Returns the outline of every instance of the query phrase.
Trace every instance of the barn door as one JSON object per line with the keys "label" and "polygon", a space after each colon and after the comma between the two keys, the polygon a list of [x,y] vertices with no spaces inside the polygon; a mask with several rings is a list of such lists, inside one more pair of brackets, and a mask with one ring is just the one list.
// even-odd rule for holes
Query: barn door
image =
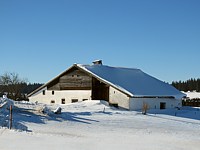
{"label": "barn door", "polygon": [[92,78],[92,99],[95,100],[104,100],[109,101],[109,86],[101,82],[95,78]]}

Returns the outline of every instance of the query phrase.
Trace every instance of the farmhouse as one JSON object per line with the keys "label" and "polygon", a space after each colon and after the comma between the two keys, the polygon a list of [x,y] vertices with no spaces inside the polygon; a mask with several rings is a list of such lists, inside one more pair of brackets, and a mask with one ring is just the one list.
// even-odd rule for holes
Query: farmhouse
{"label": "farmhouse", "polygon": [[80,101],[91,100],[103,100],[107,101],[112,105],[113,105],[130,110],[137,110],[141,109],[144,103],[147,104],[150,109],[161,109],[179,107],[182,105],[181,100],[185,95],[170,85],[155,78],[145,73],[139,69],[130,68],[114,67],[103,65],[101,60],[95,62],[91,65],[87,65],[75,64],[65,71],[56,77],[34,91],[28,95],[30,102],[35,102],[37,101],[41,103],[52,104],[63,104],[72,103]]}

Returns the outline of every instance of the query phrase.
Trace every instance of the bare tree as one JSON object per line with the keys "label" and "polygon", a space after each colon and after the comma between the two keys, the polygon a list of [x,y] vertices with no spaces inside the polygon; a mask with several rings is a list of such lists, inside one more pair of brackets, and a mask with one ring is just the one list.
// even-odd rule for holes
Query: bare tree
{"label": "bare tree", "polygon": [[12,99],[17,100],[17,98],[20,98],[22,93],[21,92],[25,85],[26,85],[27,81],[25,79],[21,79],[17,73],[4,73],[4,74],[0,76],[0,81],[1,89],[0,89],[3,93],[7,92],[7,96]]}

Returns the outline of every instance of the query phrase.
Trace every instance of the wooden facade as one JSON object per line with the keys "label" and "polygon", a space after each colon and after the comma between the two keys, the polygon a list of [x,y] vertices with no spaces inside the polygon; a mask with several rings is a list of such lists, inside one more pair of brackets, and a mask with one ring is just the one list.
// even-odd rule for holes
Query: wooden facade
{"label": "wooden facade", "polygon": [[79,69],[75,67],[72,68],[49,84],[47,87],[48,90],[87,90],[91,90],[92,96],[91,94],[92,99],[97,100],[104,100],[109,101],[109,86],[101,82],[97,79],[85,73]]}
{"label": "wooden facade", "polygon": [[50,90],[91,90],[92,88],[92,77],[91,77],[85,73],[74,67],[60,77],[59,77],[50,84],[48,85],[47,89]]}

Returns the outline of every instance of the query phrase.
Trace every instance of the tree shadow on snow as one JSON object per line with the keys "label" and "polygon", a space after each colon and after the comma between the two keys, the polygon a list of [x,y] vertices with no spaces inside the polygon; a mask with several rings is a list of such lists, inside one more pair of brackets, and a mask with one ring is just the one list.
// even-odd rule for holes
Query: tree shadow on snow
{"label": "tree shadow on snow", "polygon": [[27,123],[44,124],[45,124],[45,119],[48,117],[42,114],[40,114],[35,111],[31,109],[28,109],[15,107],[13,110],[13,123],[12,128],[20,131],[24,131],[31,132],[31,130],[29,130],[27,125],[25,124]]}
{"label": "tree shadow on snow", "polygon": [[[57,122],[68,121],[77,122],[79,123],[90,124],[93,122],[99,122],[99,121],[91,119],[85,118],[92,115],[91,112],[63,112],[60,114],[54,114],[53,112],[49,114],[44,114],[32,109],[21,108],[15,107],[13,110],[13,124],[12,129],[23,131],[32,132],[32,131],[28,129],[28,127],[27,123],[44,124],[47,122],[45,121],[59,121]],[[9,116],[7,119],[7,125],[5,126],[9,127]]]}
{"label": "tree shadow on snow", "polygon": [[[70,121],[82,123],[89,124],[91,124],[91,122],[99,122],[99,121],[91,119],[86,118],[84,118],[92,115],[91,112],[63,112],[60,114],[51,114],[49,120],[62,121]],[[82,117],[83,116],[85,117]]]}

